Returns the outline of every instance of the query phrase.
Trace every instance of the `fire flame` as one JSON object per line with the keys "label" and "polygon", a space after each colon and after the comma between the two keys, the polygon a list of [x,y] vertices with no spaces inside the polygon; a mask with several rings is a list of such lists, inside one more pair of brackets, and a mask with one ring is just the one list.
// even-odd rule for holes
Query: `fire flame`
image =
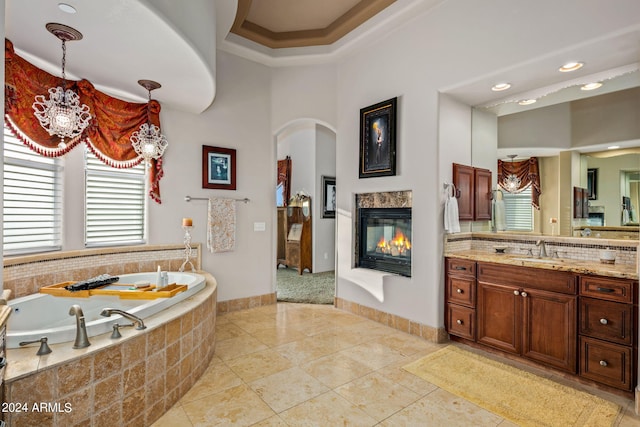
{"label": "fire flame", "polygon": [[394,256],[406,255],[411,248],[411,244],[409,240],[406,235],[399,230],[396,230],[396,234],[392,240],[388,241],[383,237],[381,237],[377,244],[377,251],[386,254],[390,254]]}

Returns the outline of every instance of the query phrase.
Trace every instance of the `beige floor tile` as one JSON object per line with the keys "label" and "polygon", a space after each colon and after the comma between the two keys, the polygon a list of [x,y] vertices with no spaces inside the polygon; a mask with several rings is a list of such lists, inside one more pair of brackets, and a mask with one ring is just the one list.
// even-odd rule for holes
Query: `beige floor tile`
{"label": "beige floor tile", "polygon": [[280,416],[289,426],[304,427],[316,427],[333,426],[368,427],[376,425],[377,421],[363,411],[334,392],[330,391],[303,403],[280,414]]}
{"label": "beige floor tile", "polygon": [[306,363],[300,366],[305,371],[324,384],[331,388],[334,388],[370,373],[372,369],[346,356],[339,353],[335,353]]}
{"label": "beige floor tile", "polygon": [[255,380],[268,376],[287,369],[291,368],[293,365],[291,361],[272,349],[267,349],[229,360],[227,364],[242,380],[248,383]]}
{"label": "beige floor tile", "polygon": [[151,427],[173,427],[177,426],[184,427],[192,427],[193,425],[189,419],[186,413],[183,408],[179,405],[175,405],[171,409],[164,414],[160,419],[153,423]]}
{"label": "beige floor tile", "polygon": [[265,420],[255,424],[251,427],[288,427],[288,424],[284,421],[277,415],[275,415]]}
{"label": "beige floor tile", "polygon": [[249,384],[254,391],[277,413],[281,412],[328,391],[327,387],[298,367],[292,368],[255,381]]}
{"label": "beige floor tile", "polygon": [[342,351],[341,353],[374,369],[379,369],[388,365],[399,362],[406,358],[400,351],[391,348],[379,342],[375,341],[359,345]]}
{"label": "beige floor tile", "polygon": [[433,344],[428,342],[418,337],[410,335],[405,333],[397,332],[377,339],[376,341],[400,352],[401,354],[409,356],[434,348],[438,348]]}
{"label": "beige floor tile", "polygon": [[418,400],[422,396],[392,381],[379,373],[375,372],[334,389],[339,394],[350,402],[356,405],[365,412],[380,422],[398,411]]}
{"label": "beige floor tile", "polygon": [[274,347],[288,343],[306,338],[306,335],[298,330],[290,327],[272,327],[258,330],[251,335],[263,343],[270,347]]}
{"label": "beige floor tile", "polygon": [[249,335],[245,335],[218,342],[216,344],[215,354],[222,360],[229,360],[233,358],[238,357],[259,351],[267,349],[267,346],[255,338]]}
{"label": "beige floor tile", "polygon": [[222,325],[218,325],[216,328],[216,341],[218,342],[233,338],[236,338],[242,336],[246,336],[249,334],[243,330],[233,323],[229,322]]}
{"label": "beige floor tile", "polygon": [[249,426],[268,419],[276,414],[246,385],[242,384],[219,393],[207,396],[201,399],[189,402],[182,406],[192,423],[194,427],[223,426],[227,426],[231,425],[239,427],[244,426]]}
{"label": "beige floor tile", "polygon": [[203,375],[194,385],[182,398],[179,402],[185,403],[200,399],[206,396],[212,395],[231,388],[236,387],[242,384],[241,378],[230,369],[227,365],[220,361],[220,362],[210,365]]}
{"label": "beige floor tile", "polygon": [[332,353],[336,352],[336,348],[327,348],[312,337],[307,337],[305,339],[293,342],[276,347],[275,350],[290,360],[296,365],[299,365],[314,360]]}
{"label": "beige floor tile", "polygon": [[430,427],[437,426],[472,426],[477,427],[498,425],[503,419],[463,399],[441,389],[437,389],[432,393],[412,404],[380,423],[380,427],[404,427],[409,426],[413,427],[426,426]]}

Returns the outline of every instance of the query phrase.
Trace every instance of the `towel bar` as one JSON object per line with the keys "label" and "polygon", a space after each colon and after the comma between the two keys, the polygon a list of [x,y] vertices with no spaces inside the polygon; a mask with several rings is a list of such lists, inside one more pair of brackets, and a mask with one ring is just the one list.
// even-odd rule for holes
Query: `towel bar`
{"label": "towel bar", "polygon": [[[192,197],[188,195],[186,195],[184,199],[185,199],[186,202],[190,202],[192,200],[209,200],[209,198],[201,197]],[[251,199],[245,198],[240,199],[238,198],[234,198],[233,200],[245,203],[248,203],[250,200]]]}

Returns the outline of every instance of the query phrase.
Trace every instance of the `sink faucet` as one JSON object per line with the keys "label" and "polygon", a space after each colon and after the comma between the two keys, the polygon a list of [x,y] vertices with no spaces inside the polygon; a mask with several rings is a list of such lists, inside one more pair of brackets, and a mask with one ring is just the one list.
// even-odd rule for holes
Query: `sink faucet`
{"label": "sink faucet", "polygon": [[540,246],[540,251],[539,255],[542,259],[542,257],[547,257],[546,247],[545,244],[544,240],[541,239],[536,242],[536,246]]}
{"label": "sink faucet", "polygon": [[76,316],[76,336],[73,348],[76,349],[84,348],[90,346],[90,342],[89,342],[86,329],[85,318],[82,309],[79,305],[75,304],[71,306],[69,312],[69,316]]}
{"label": "sink faucet", "polygon": [[142,330],[146,328],[142,319],[134,315],[122,310],[111,308],[104,308],[100,314],[105,317],[109,317],[113,314],[118,314],[129,320],[133,322],[136,330]]}

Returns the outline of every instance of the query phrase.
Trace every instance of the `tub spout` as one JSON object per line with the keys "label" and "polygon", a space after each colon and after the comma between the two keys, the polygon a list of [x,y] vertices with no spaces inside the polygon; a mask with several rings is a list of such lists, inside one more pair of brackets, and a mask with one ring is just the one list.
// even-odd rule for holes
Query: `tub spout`
{"label": "tub spout", "polygon": [[142,319],[132,314],[122,310],[111,308],[104,308],[101,313],[102,316],[109,317],[113,314],[118,314],[127,319],[133,322],[136,330],[142,330],[146,328]]}
{"label": "tub spout", "polygon": [[76,336],[73,348],[76,349],[84,348],[90,346],[90,342],[89,342],[86,329],[85,318],[82,309],[79,305],[75,304],[71,306],[69,312],[69,316],[76,316]]}

